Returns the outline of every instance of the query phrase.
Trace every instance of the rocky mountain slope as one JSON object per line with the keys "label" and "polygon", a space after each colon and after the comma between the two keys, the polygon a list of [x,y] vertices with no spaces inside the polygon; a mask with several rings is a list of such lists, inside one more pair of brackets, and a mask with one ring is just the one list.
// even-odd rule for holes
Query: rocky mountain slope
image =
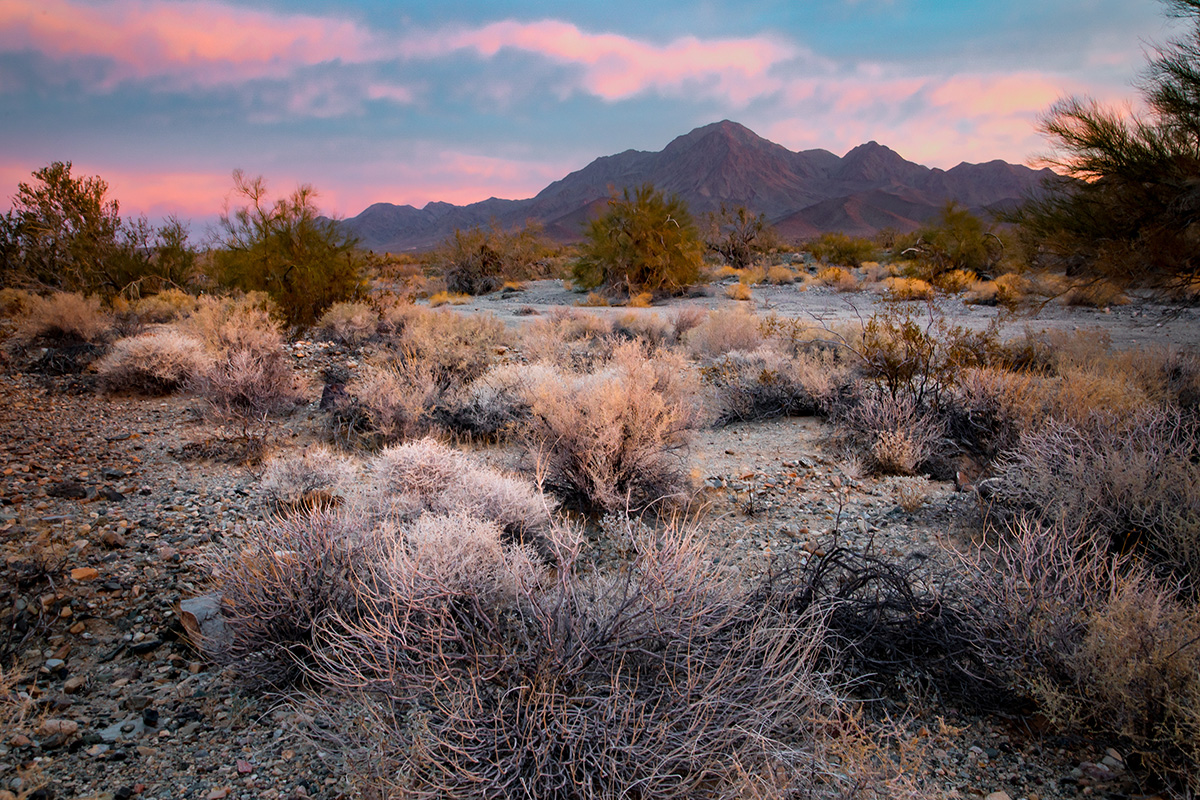
{"label": "rocky mountain slope", "polygon": [[886,227],[910,231],[932,216],[948,200],[953,199],[980,213],[1015,202],[1053,173],[997,160],[983,164],[961,164],[949,170],[933,169],[906,160],[894,151],[873,141],[857,147],[841,157],[821,149],[794,152],[767,140],[741,125],[727,120],[698,128],[673,140],[660,152],[629,151],[600,158],[548,186],[531,199],[519,200],[490,199],[461,207],[436,201],[421,209],[378,202],[342,224],[368,248],[395,252],[433,247],[457,229],[488,224],[492,219],[504,226],[520,225],[529,219],[540,223],[551,237],[564,242],[581,238],[583,226],[613,192],[647,182],[685,199],[695,215],[739,204],[766,216],[785,237],[800,239],[831,230],[866,236]]}

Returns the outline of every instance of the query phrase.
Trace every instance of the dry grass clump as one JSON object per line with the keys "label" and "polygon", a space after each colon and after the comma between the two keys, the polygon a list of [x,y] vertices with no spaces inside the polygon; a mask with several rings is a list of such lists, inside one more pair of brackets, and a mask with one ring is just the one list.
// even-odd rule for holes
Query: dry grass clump
{"label": "dry grass clump", "polygon": [[101,386],[109,392],[127,392],[149,395],[167,395],[193,383],[212,369],[213,359],[199,340],[172,329],[163,329],[117,340],[111,349],[97,364]]}
{"label": "dry grass clump", "polygon": [[766,274],[766,282],[775,285],[789,285],[795,283],[797,276],[797,272],[790,267],[783,265],[775,265],[768,268]]}
{"label": "dry grass clump", "polygon": [[1009,273],[992,280],[973,282],[964,294],[964,302],[971,304],[1014,307],[1023,302],[1035,288],[1029,279],[1015,273]]}
{"label": "dry grass clump", "polygon": [[1109,280],[1094,280],[1071,287],[1061,298],[1064,305],[1081,307],[1102,308],[1117,305],[1124,305],[1130,302],[1128,297],[1119,286]]}
{"label": "dry grass clump", "polygon": [[684,336],[684,343],[689,352],[697,356],[719,356],[732,351],[751,351],[757,349],[762,343],[759,317],[743,309],[722,310],[710,311],[703,321],[691,328]]}
{"label": "dry grass clump", "polygon": [[445,305],[463,305],[471,303],[473,299],[471,295],[463,293],[444,291],[437,291],[429,297],[429,308],[435,308]]}
{"label": "dry grass clump", "polygon": [[340,503],[356,474],[354,462],[324,446],[316,445],[304,448],[301,452],[273,458],[267,462],[260,481],[262,489],[277,508],[285,511],[334,505]]}
{"label": "dry grass clump", "polygon": [[879,285],[886,296],[891,299],[900,301],[927,300],[933,297],[934,291],[932,286],[927,282],[918,278],[890,277],[883,280]]}
{"label": "dry grass clump", "polygon": [[653,295],[649,292],[642,292],[629,298],[626,305],[632,308],[648,308],[652,306],[653,302]]}
{"label": "dry grass clump", "polygon": [[594,313],[585,312],[572,308],[553,308],[546,317],[533,321],[524,327],[521,334],[522,351],[531,362],[545,361],[568,370],[586,371],[610,357],[616,342],[613,319]]}
{"label": "dry grass clump", "polygon": [[176,288],[168,288],[155,294],[140,298],[133,304],[133,312],[142,324],[159,324],[173,322],[183,318],[195,311],[199,304],[198,297]]}
{"label": "dry grass clump", "polygon": [[1109,542],[1072,523],[1041,524],[1025,518],[1018,520],[994,546],[984,551],[970,567],[970,589],[980,600],[990,632],[990,657],[1007,669],[1016,688],[1036,702],[1040,711],[1059,727],[1123,737],[1144,765],[1188,791],[1200,789],[1200,675],[1194,667],[1200,654],[1200,608],[1180,600],[1178,586],[1163,582],[1135,563],[1110,555]]}
{"label": "dry grass clump", "polygon": [[565,381],[563,374],[549,362],[539,362],[532,364],[518,364],[510,363],[495,365],[467,387],[458,395],[450,411],[450,424],[456,429],[487,437],[492,437],[516,433],[529,417],[531,401],[543,384]]}
{"label": "dry grass clump", "polygon": [[482,374],[493,361],[498,351],[508,345],[509,337],[503,323],[492,314],[461,314],[448,310],[434,311],[421,306],[399,304],[385,310],[381,324],[384,340],[380,363],[392,360],[414,359],[428,365],[440,381],[450,385],[464,385]]}
{"label": "dry grass clump", "polygon": [[94,296],[84,296],[78,293],[55,292],[48,295],[31,297],[24,315],[18,323],[15,337],[20,342],[43,342],[53,344],[95,344],[104,342],[112,332],[114,321],[111,315],[102,308],[100,297]]}
{"label": "dry grass clump", "polygon": [[11,317],[18,317],[24,315],[33,304],[35,295],[27,291],[10,287],[0,288],[0,316]]}
{"label": "dry grass clump", "polygon": [[748,287],[761,284],[767,282],[768,273],[766,268],[762,266],[749,266],[739,272],[738,279],[740,284]]}
{"label": "dry grass clump", "polygon": [[1025,372],[1012,372],[995,366],[965,369],[944,403],[943,410],[948,436],[968,453],[985,465],[1018,445],[1023,432],[1044,420],[1044,412],[1048,390],[1040,378]]}
{"label": "dry grass clump", "polygon": [[829,266],[818,271],[815,277],[816,283],[834,289],[840,292],[850,292],[859,290],[858,281],[850,271],[842,267],[834,266]]}
{"label": "dry grass clump", "polygon": [[593,291],[588,293],[585,298],[576,302],[575,305],[582,307],[608,307],[610,304],[607,298],[602,294],[598,292]]}
{"label": "dry grass clump", "polygon": [[952,294],[960,294],[973,287],[979,280],[978,276],[972,271],[960,269],[955,269],[940,273],[934,281],[935,286],[942,291]]}
{"label": "dry grass clump", "polygon": [[409,354],[402,353],[382,363],[376,362],[366,364],[345,388],[351,402],[333,410],[330,423],[334,439],[346,445],[374,448],[426,435],[438,426],[448,389],[434,366]]}
{"label": "dry grass clump", "polygon": [[314,327],[314,331],[319,338],[352,347],[359,347],[376,334],[380,316],[370,304],[362,302],[338,302],[329,307],[321,316]]}
{"label": "dry grass clump", "polygon": [[930,494],[930,483],[925,477],[902,477],[893,479],[891,485],[897,505],[908,514],[920,509],[926,502]]}
{"label": "dry grass clump", "polygon": [[1109,542],[1115,552],[1135,552],[1200,587],[1200,474],[1194,465],[1200,454],[1200,424],[1176,410],[1150,407],[1126,420],[1098,416],[1084,427],[1054,420],[1024,433],[1017,448],[997,465],[996,478],[988,482],[990,519],[1000,523],[1029,513],[1048,523],[1076,523]]}
{"label": "dry grass clump", "polygon": [[575,376],[560,383],[543,383],[530,404],[531,417],[527,430],[528,443],[545,484],[569,504],[590,511],[610,511],[645,508],[653,504],[681,499],[686,492],[687,483],[682,454],[689,442],[696,421],[695,390],[682,357],[662,352],[649,357],[641,346],[631,343],[618,347],[608,365],[594,373]]}
{"label": "dry grass clump", "polygon": [[714,359],[700,368],[701,379],[713,390],[718,411],[716,425],[725,425],[737,421],[787,416],[826,414],[840,387],[849,377],[850,369],[834,352],[819,350],[788,355],[770,346],[763,346],[749,353],[735,351]]}
{"label": "dry grass clump", "polygon": [[753,293],[751,289],[748,285],[741,283],[737,283],[726,286],[725,295],[729,298],[738,301],[748,301],[753,299]]}

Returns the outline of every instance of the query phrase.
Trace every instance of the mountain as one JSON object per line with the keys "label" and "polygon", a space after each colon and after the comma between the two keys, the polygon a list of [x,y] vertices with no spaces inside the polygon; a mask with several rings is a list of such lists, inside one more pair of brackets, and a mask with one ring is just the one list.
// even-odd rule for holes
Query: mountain
{"label": "mountain", "polygon": [[671,141],[661,152],[629,151],[599,158],[546,187],[534,197],[522,200],[489,199],[461,207],[433,201],[421,209],[378,202],[342,224],[368,248],[395,252],[433,248],[457,229],[496,222],[506,227],[536,220],[554,240],[580,240],[585,223],[601,211],[612,192],[646,183],[682,197],[696,216],[720,208],[742,206],[764,215],[787,238],[802,239],[833,230],[866,237],[884,228],[911,231],[938,213],[947,200],[956,200],[979,214],[1013,205],[1054,173],[995,160],[984,164],[963,163],[949,170],[933,169],[908,161],[894,151],[873,141],[858,146],[841,157],[822,149],[795,152],[763,138],[742,125],[726,120],[696,129]]}

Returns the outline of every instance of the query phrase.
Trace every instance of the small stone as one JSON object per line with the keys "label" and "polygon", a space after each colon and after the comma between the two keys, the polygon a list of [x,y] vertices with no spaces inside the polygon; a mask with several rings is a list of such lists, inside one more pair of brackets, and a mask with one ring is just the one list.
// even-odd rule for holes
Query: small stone
{"label": "small stone", "polygon": [[249,774],[253,771],[253,767],[251,763],[247,761],[239,759],[236,763],[237,771],[241,774]]}
{"label": "small stone", "polygon": [[205,796],[205,800],[224,800],[230,793],[230,788],[225,787],[210,790]]}
{"label": "small stone", "polygon": [[65,666],[65,661],[60,658],[51,658],[46,660],[45,666],[48,670],[53,671],[62,667]]}
{"label": "small stone", "polygon": [[111,549],[122,548],[126,546],[126,539],[119,530],[117,531],[106,531],[100,535],[100,540],[101,544]]}
{"label": "small stone", "polygon": [[64,606],[60,611],[59,616],[64,619],[72,617],[73,611],[70,606]]}
{"label": "small stone", "polygon": [[77,622],[69,628],[69,633],[76,635],[83,633],[86,629],[86,624],[82,622]]}
{"label": "small stone", "polygon": [[77,732],[79,728],[78,723],[70,720],[56,719],[46,719],[37,727],[36,734],[40,736],[51,736],[60,735],[66,737],[73,735]]}
{"label": "small stone", "polygon": [[94,580],[99,577],[99,571],[92,567],[79,567],[71,570],[71,579],[76,582],[84,582]]}
{"label": "small stone", "polygon": [[1009,795],[1003,791],[998,791],[990,793],[986,796],[985,800],[1011,800]]}
{"label": "small stone", "polygon": [[63,683],[63,691],[67,694],[74,694],[79,692],[86,684],[86,679],[81,676],[73,676]]}
{"label": "small stone", "polygon": [[13,747],[21,748],[30,746],[32,742],[28,737],[22,734],[16,734],[9,740],[9,744]]}

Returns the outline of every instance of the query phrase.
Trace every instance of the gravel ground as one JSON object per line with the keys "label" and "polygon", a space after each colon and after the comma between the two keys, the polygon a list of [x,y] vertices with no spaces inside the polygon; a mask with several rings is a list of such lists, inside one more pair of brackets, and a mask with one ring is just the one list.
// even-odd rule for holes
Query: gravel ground
{"label": "gravel ground", "polygon": [[[0,800],[20,795],[38,798],[287,798],[356,796],[343,764],[304,739],[307,715],[277,698],[246,694],[188,644],[179,624],[179,601],[206,592],[214,561],[238,548],[248,529],[263,522],[267,513],[254,470],[216,460],[228,435],[200,417],[193,399],[110,397],[85,391],[79,378],[48,378],[11,371],[0,376],[0,609],[0,647],[17,654],[16,690],[33,702],[32,713],[0,733]],[[699,494],[710,505],[704,523],[715,567],[752,577],[772,558],[831,547],[834,537],[854,548],[872,547],[900,558],[949,564],[946,546],[962,546],[974,499],[948,483],[859,477],[824,448],[828,430],[820,420],[800,418],[740,424],[699,432],[688,459]],[[922,755],[912,769],[932,794],[1040,799],[1138,794],[1117,753],[1098,743],[1051,735],[1031,720],[982,717],[928,703],[889,711],[903,718],[906,735],[896,752],[915,747]],[[270,447],[280,453],[321,437],[315,397],[289,417],[271,424]],[[1113,340],[1137,342],[1160,309],[1081,313],[1056,311],[1055,324],[1123,321]],[[541,281],[515,300],[481,299],[477,308],[515,315],[524,304],[542,310],[562,292]],[[322,368],[355,355],[327,345],[299,343],[291,347],[297,366],[315,379]],[[1171,342],[1193,341],[1195,316],[1163,321],[1163,337]],[[794,298],[774,287],[755,293],[781,311]],[[844,298],[817,290],[795,295],[837,307]],[[901,495],[923,499],[900,508]],[[717,303],[716,298],[698,298],[684,303]]]}

